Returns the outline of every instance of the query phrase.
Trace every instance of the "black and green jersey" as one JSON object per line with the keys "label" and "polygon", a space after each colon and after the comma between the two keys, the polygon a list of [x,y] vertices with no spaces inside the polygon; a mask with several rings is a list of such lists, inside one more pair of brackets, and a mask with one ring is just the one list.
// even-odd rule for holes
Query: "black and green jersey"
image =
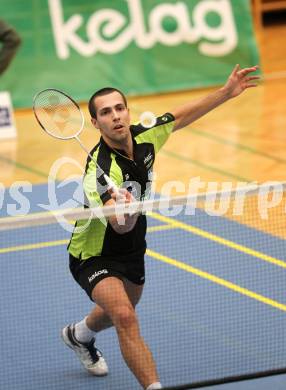
{"label": "black and green jersey", "polygon": [[[94,207],[105,204],[111,197],[108,191],[102,175],[97,170],[94,159],[101,168],[113,181],[119,187],[127,188],[137,200],[145,199],[151,190],[152,170],[156,154],[166,141],[173,130],[174,124],[173,114],[167,113],[157,118],[154,128],[145,128],[141,125],[131,125],[130,129],[132,136],[134,148],[134,160],[129,159],[122,151],[110,148],[101,137],[99,144],[91,151],[92,159],[88,157],[83,184],[86,201],[86,207]],[[146,231],[146,215],[140,215],[132,231],[125,234],[117,234],[106,220],[95,219],[88,223],[82,220],[76,222],[76,226],[80,230],[73,233],[67,250],[75,257],[84,260],[96,256],[112,257],[133,256],[145,253],[146,247],[145,237]]]}

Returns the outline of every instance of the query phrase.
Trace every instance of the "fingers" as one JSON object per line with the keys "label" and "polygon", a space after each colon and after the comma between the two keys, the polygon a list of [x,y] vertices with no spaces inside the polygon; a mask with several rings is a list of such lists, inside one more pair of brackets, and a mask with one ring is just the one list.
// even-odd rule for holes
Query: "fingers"
{"label": "fingers", "polygon": [[114,191],[111,187],[108,191],[112,198],[112,199],[117,200],[115,201],[121,200],[125,198],[124,196],[124,192],[123,194],[122,189],[118,189],[118,191]]}
{"label": "fingers", "polygon": [[236,64],[231,74],[231,76],[234,76],[239,70],[240,69],[240,65],[238,64]]}
{"label": "fingers", "polygon": [[109,190],[110,196],[111,194],[112,199],[119,203],[130,203],[133,199],[132,195],[130,193],[127,189],[123,188],[119,188],[118,191],[115,192],[111,190]]}
{"label": "fingers", "polygon": [[247,82],[255,80],[259,80],[260,78],[260,76],[248,76],[250,77],[246,77],[245,80]]}
{"label": "fingers", "polygon": [[126,201],[129,202],[133,201],[134,199],[134,198],[131,193],[127,190],[126,193],[125,198],[126,196]]}
{"label": "fingers", "polygon": [[237,74],[241,76],[244,76],[252,72],[258,71],[259,67],[258,65],[255,66],[242,69],[240,69],[240,65],[238,64],[236,64],[231,74],[231,76],[235,76]]}
{"label": "fingers", "polygon": [[237,72],[237,74],[241,76],[245,76],[250,73],[253,72],[257,71],[259,68],[259,66],[257,65],[252,67],[246,68],[245,68]]}
{"label": "fingers", "polygon": [[252,83],[246,83],[245,86],[245,88],[249,88],[256,87],[259,85]]}
{"label": "fingers", "polygon": [[245,90],[247,88],[257,87],[257,83],[250,82],[252,81],[259,80],[260,78],[260,76],[248,76],[250,77],[245,77],[244,80],[244,84],[245,82],[244,86]]}

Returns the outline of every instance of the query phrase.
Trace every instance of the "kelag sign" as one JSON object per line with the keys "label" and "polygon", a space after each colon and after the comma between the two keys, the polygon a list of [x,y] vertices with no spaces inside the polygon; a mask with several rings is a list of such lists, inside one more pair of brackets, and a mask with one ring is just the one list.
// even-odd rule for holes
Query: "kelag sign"
{"label": "kelag sign", "polygon": [[36,0],[29,2],[1,0],[1,15],[17,29],[23,40],[22,47],[10,68],[1,78],[1,89],[10,89],[15,106],[31,106],[32,96],[40,89],[51,87],[62,89],[79,100],[85,101],[95,90],[104,86],[113,86],[121,89],[128,94],[144,94],[206,86],[223,83],[235,63],[239,63],[243,66],[253,65],[259,61],[253,34],[248,0],[80,0]]}

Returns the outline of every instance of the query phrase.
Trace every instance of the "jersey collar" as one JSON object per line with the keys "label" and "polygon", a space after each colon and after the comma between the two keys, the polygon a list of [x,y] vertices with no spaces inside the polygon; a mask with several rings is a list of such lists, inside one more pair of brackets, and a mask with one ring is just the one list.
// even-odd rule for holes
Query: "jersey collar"
{"label": "jersey collar", "polygon": [[[113,152],[118,155],[128,159],[129,160],[131,160],[128,156],[124,150],[119,149],[110,147],[105,141],[101,135],[100,140],[100,144],[102,145],[110,151],[108,152]],[[131,134],[133,145],[133,154],[135,160],[135,158],[136,148],[137,144],[133,134],[131,130]]]}

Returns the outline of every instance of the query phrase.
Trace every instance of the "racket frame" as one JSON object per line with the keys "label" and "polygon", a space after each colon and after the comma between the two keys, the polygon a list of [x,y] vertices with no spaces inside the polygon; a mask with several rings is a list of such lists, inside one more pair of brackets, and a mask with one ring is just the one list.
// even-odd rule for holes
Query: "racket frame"
{"label": "racket frame", "polygon": [[[55,88],[48,88],[43,90],[42,90],[35,95],[33,99],[33,111],[37,121],[44,131],[53,137],[58,139],[65,140],[73,139],[78,137],[82,131],[84,126],[84,117],[81,109],[77,102],[72,98],[68,95],[62,91]],[[55,91],[63,95],[68,99],[75,105],[79,112],[81,117],[81,125],[79,130],[71,136],[62,137],[54,134],[44,127],[44,126],[41,122],[37,114],[36,103],[37,98],[43,93],[50,91]]]}
{"label": "racket frame", "polygon": [[[106,174],[81,141],[79,136],[83,129],[85,121],[82,111],[78,103],[72,98],[61,90],[54,88],[47,88],[42,90],[35,95],[33,99],[33,111],[36,119],[38,123],[44,131],[48,134],[53,137],[61,140],[65,140],[76,139],[82,148],[88,155],[96,165],[96,167],[100,170],[101,174],[104,178],[108,186],[108,189],[115,193],[115,195],[119,195],[119,190],[117,186],[107,174]],[[81,126],[79,130],[75,134],[71,136],[62,137],[54,134],[44,127],[39,118],[36,112],[37,111],[36,106],[36,102],[38,97],[44,92],[48,92],[49,91],[54,91],[65,96],[68,99],[75,105],[79,112],[81,117]]]}

